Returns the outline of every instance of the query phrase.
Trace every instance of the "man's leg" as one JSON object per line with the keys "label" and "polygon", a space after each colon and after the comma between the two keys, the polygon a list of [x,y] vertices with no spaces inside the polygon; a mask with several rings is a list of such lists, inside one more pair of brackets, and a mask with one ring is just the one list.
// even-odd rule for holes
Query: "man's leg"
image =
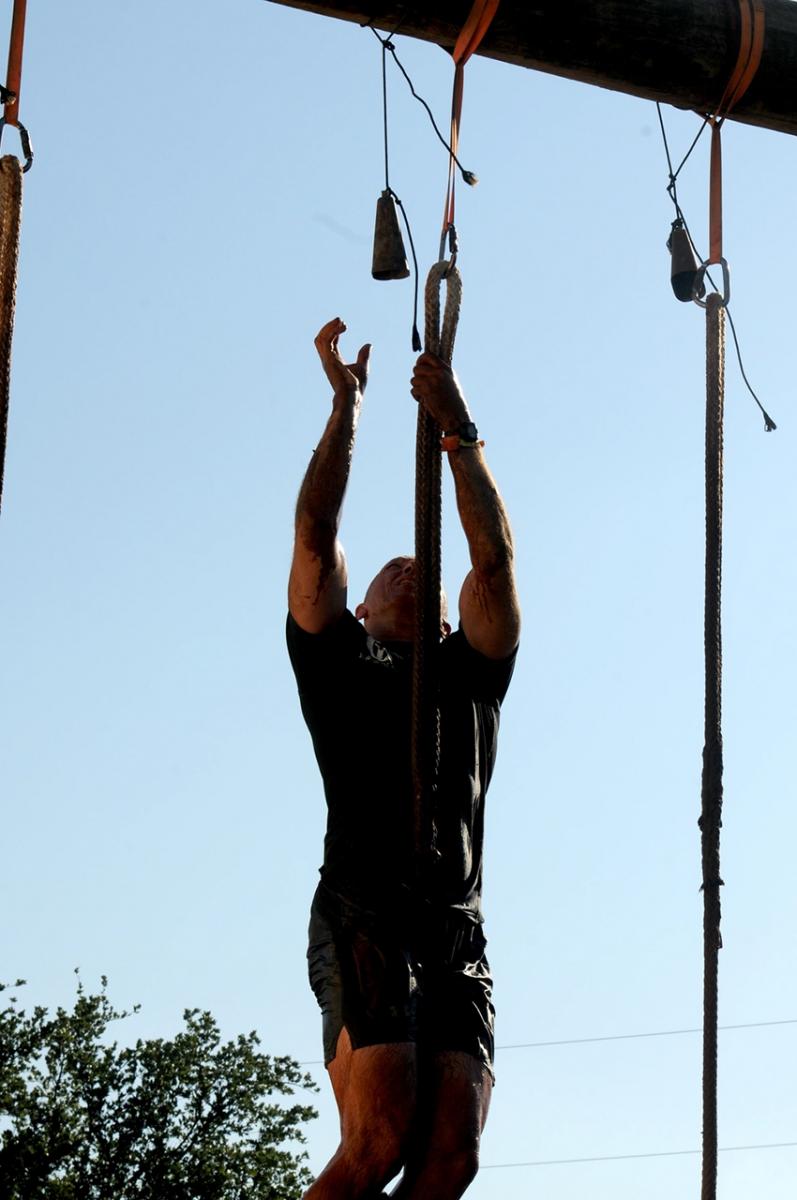
{"label": "man's leg", "polygon": [[391,1200],[459,1200],[477,1173],[480,1138],[487,1117],[492,1090],[492,1078],[486,1067],[475,1057],[459,1051],[440,1051],[433,1056],[428,1068],[423,1068],[419,1082],[418,1119],[407,1165],[401,1182],[391,1195]]}
{"label": "man's leg", "polygon": [[416,1085],[416,1053],[414,1044],[406,1042],[353,1049],[345,1027],[339,1037],[336,1056],[328,1068],[340,1115],[341,1141],[336,1153],[305,1195],[305,1200],[375,1200],[402,1166],[415,1105]]}

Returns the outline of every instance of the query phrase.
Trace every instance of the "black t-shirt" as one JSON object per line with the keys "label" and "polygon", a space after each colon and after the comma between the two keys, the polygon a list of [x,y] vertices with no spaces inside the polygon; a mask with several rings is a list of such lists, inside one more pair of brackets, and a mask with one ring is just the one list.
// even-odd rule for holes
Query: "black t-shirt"
{"label": "black t-shirt", "polygon": [[[402,903],[413,878],[413,794],[410,762],[412,646],[408,643],[377,643],[348,610],[334,625],[318,634],[306,634],[289,615],[287,625],[288,648],[299,689],[302,711],[310,732],[325,789],[328,812],[322,878],[330,888],[364,906],[378,910]],[[439,654],[441,733],[439,784],[435,811],[439,859],[431,871],[430,898],[443,905],[464,910],[481,920],[481,888],[485,797],[495,762],[500,706],[510,682],[516,656],[494,661],[473,650],[460,629],[442,641]]]}

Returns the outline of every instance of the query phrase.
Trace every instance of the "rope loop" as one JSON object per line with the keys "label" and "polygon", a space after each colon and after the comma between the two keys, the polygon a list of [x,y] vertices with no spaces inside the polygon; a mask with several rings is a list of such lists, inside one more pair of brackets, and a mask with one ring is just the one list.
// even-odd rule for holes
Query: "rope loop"
{"label": "rope loop", "polygon": [[[425,293],[425,349],[436,354],[446,362],[451,364],[461,305],[462,291],[462,279],[453,259],[439,261],[432,266],[428,274]],[[440,286],[444,279],[446,284],[446,301],[441,329],[440,322]]]}

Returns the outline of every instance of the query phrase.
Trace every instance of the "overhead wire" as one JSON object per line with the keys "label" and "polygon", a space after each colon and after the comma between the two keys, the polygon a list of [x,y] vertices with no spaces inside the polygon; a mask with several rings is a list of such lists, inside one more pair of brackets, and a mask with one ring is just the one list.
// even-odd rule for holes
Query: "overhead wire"
{"label": "overhead wire", "polygon": [[[634,1040],[695,1034],[703,1032],[701,1027],[684,1028],[570,1038],[498,1045],[496,1051],[507,1051],[531,1048],[540,1048],[579,1045],[627,1040]],[[728,1031],[797,1025],[797,1018],[741,1023],[718,1026],[720,1031]],[[298,1063],[299,1066],[323,1065],[323,1060],[306,1060]]]}
{"label": "overhead wire", "polygon": [[[578,1045],[595,1043],[677,1036],[701,1033],[702,1027],[689,1028],[618,1034],[523,1043],[516,1043],[497,1046],[496,1050],[504,1051],[531,1048]],[[797,1024],[797,1018],[781,1020],[724,1025],[718,1027],[721,1031],[725,1031],[779,1026]]]}
{"label": "overhead wire", "polygon": [[[614,1155],[608,1155],[577,1157],[572,1158],[499,1163],[484,1163],[480,1165],[480,1171],[499,1169],[585,1164],[700,1155],[700,1149],[688,1149],[684,1150],[660,1151]],[[758,1151],[797,1147],[797,1141],[766,1143],[719,1147],[718,1153],[748,1151]]]}

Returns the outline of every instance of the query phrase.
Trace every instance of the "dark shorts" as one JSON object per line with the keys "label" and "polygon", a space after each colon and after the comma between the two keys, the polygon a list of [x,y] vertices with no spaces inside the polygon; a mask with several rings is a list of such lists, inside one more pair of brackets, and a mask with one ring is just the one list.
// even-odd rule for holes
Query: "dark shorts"
{"label": "dark shorts", "polygon": [[490,968],[485,954],[486,944],[482,925],[456,909],[435,913],[425,909],[423,916],[374,914],[333,893],[321,883],[311,905],[308,957],[309,979],[322,1013],[325,1065],[334,1060],[339,1034],[345,1026],[354,1048],[398,1042],[414,1042],[424,1054],[445,1050],[462,1051],[482,1062],[492,1074],[494,1051],[494,1014]]}

